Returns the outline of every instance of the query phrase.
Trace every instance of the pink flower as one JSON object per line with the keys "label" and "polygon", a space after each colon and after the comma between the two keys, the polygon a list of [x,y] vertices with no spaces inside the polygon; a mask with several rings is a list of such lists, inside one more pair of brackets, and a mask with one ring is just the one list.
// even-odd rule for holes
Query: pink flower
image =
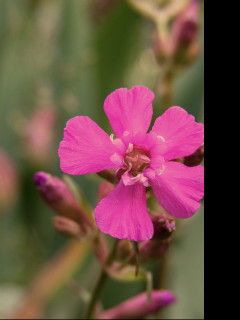
{"label": "pink flower", "polygon": [[60,165],[63,172],[74,175],[81,175],[101,171],[107,169],[115,169],[120,181],[114,190],[101,200],[94,211],[96,223],[101,231],[117,238],[138,241],[143,241],[153,237],[153,225],[147,210],[145,188],[151,186],[156,197],[162,207],[172,215],[179,218],[190,218],[200,207],[199,201],[203,196],[203,166],[188,167],[178,162],[172,160],[192,154],[203,143],[203,124],[196,123],[194,117],[190,115],[183,109],[179,107],[171,107],[161,116],[157,118],[151,131],[147,133],[152,117],[152,102],[154,98],[153,92],[144,86],[135,86],[129,90],[122,88],[115,91],[106,98],[104,105],[104,110],[117,137],[115,140],[112,134],[108,135],[94,122],[90,118],[83,116],[78,116],[69,120],[64,131],[64,137],[59,146]]}

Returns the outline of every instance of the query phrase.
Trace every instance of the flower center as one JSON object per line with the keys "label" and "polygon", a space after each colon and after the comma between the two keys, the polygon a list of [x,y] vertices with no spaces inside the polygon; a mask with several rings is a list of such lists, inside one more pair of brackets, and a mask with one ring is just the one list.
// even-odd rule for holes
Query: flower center
{"label": "flower center", "polygon": [[122,169],[127,171],[135,177],[136,176],[140,173],[141,173],[149,166],[150,162],[150,153],[149,151],[142,148],[143,147],[134,146],[130,143],[129,146],[124,157],[124,165]]}

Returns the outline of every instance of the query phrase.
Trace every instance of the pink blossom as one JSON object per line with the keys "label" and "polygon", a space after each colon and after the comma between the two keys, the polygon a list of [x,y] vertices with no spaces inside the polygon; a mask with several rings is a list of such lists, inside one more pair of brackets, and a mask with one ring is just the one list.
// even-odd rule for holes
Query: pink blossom
{"label": "pink blossom", "polygon": [[113,130],[117,138],[104,132],[96,123],[86,116],[78,116],[69,120],[64,131],[64,137],[59,146],[60,165],[63,172],[74,175],[81,175],[109,169],[115,169],[120,181],[114,190],[101,200],[94,211],[96,223],[101,231],[117,238],[138,241],[143,241],[153,237],[153,225],[147,210],[145,187],[151,186],[156,197],[163,208],[172,215],[179,218],[190,218],[200,207],[199,201],[203,196],[203,179],[204,175],[203,166],[188,167],[181,163],[172,160],[192,154],[202,143],[204,127],[202,123],[196,123],[194,117],[190,115],[182,108],[175,106],[170,108],[161,116],[156,119],[151,131],[147,133],[153,113],[152,104],[154,97],[153,92],[144,86],[135,86],[129,90],[122,88],[116,90],[107,97],[104,104],[104,110],[108,117]]}

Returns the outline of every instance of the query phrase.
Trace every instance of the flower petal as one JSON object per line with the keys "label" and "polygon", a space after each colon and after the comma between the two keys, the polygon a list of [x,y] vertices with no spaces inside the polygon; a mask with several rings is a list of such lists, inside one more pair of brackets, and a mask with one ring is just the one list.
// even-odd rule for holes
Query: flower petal
{"label": "flower petal", "polygon": [[103,233],[107,233],[116,238],[137,241],[143,241],[152,238],[153,234],[153,226],[147,210],[146,201],[146,196],[145,187],[139,183],[133,184],[135,185],[125,186],[121,180],[120,182],[112,192],[98,204],[94,212],[96,222],[99,228]]}
{"label": "flower petal", "polygon": [[151,132],[155,132],[159,138],[163,143],[164,150],[162,156],[164,156],[165,160],[170,160],[189,155],[196,151],[197,148],[202,144],[204,136],[204,127],[202,123],[196,123],[193,116],[188,114],[185,110],[180,107],[175,106],[170,108],[161,116],[157,118]]}
{"label": "flower petal", "polygon": [[152,108],[152,102],[155,96],[152,91],[147,88],[143,86],[135,86],[129,90],[125,88],[121,88],[116,90],[109,95],[106,99],[104,103],[104,110],[108,117],[111,125],[117,137],[122,137],[123,133],[126,131],[132,136],[139,132],[146,133],[149,127],[151,120],[153,111]]}
{"label": "flower petal", "polygon": [[164,165],[164,171],[154,179],[150,183],[154,193],[160,204],[164,209],[172,215],[179,218],[189,218],[199,209],[200,205],[198,201],[203,197],[204,193],[204,167],[200,165],[193,167],[188,167],[178,162],[166,162]]}
{"label": "flower petal", "polygon": [[114,145],[107,134],[93,121],[89,118],[84,116],[78,116],[69,120],[64,131],[64,137],[59,146],[58,152],[60,159],[60,166],[63,172],[74,175],[81,175],[94,172],[98,172],[107,169],[113,169],[117,166],[111,161],[110,157],[118,151],[117,146]]}

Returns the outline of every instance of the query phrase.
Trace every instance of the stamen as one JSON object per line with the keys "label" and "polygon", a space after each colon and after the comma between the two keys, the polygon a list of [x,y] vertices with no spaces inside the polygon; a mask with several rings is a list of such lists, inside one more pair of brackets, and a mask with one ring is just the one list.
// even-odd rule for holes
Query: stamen
{"label": "stamen", "polygon": [[133,144],[131,143],[130,142],[126,151],[126,153],[128,153],[132,152],[133,148]]}
{"label": "stamen", "polygon": [[150,158],[145,155],[139,155],[139,158],[146,163],[150,163],[151,159],[150,161]]}
{"label": "stamen", "polygon": [[146,187],[150,186],[149,185],[148,180],[148,178],[144,176],[143,175],[142,173],[139,181]]}
{"label": "stamen", "polygon": [[114,134],[112,134],[114,133],[110,134],[110,139],[113,144],[114,142]]}
{"label": "stamen", "polygon": [[165,165],[162,165],[162,169],[159,169],[157,173],[158,176],[162,175],[162,173],[163,173],[165,169]]}
{"label": "stamen", "polygon": [[165,138],[162,136],[160,135],[156,136],[160,139],[164,142],[165,142]]}
{"label": "stamen", "polygon": [[[128,143],[127,151],[125,148],[125,155],[123,159],[123,163],[121,167],[121,170],[117,172],[117,173],[119,177],[120,173],[123,179],[123,183],[126,185],[131,185],[137,182],[139,182],[143,184],[143,185],[147,187],[149,185],[148,180],[148,178],[142,173],[148,168],[151,161],[150,156],[150,152],[143,147],[133,145],[132,143]],[[113,160],[117,161],[116,156],[115,156]]]}

